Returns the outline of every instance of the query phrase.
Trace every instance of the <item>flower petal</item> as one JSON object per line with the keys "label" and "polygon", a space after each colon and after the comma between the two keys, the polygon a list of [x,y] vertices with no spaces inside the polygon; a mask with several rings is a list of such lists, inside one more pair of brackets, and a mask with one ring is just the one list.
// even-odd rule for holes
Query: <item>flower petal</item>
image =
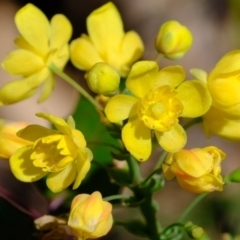
{"label": "flower petal", "polygon": [[15,103],[23,100],[30,97],[36,92],[37,88],[47,77],[49,73],[48,69],[44,68],[43,70],[23,79],[12,81],[4,85],[0,90],[0,102],[6,105]]}
{"label": "flower petal", "polygon": [[137,62],[133,65],[126,81],[126,87],[137,97],[142,98],[152,89],[155,84],[157,79],[157,75],[159,68],[156,62],[152,61],[141,61]]}
{"label": "flower petal", "polygon": [[81,70],[90,70],[92,66],[96,63],[100,62],[104,62],[104,61],[100,56],[95,48],[92,44],[87,38],[82,36],[82,37],[72,41],[70,45],[70,57],[73,64],[73,65]]}
{"label": "flower petal", "polygon": [[26,76],[34,73],[44,68],[45,64],[42,58],[41,58],[35,54],[27,50],[21,49],[13,51],[9,54],[8,54],[4,61],[3,60],[2,66],[4,70],[13,75],[22,75]]}
{"label": "flower petal", "polygon": [[48,78],[44,81],[42,88],[42,91],[40,96],[38,100],[38,103],[40,103],[48,99],[50,96],[55,86],[55,80],[53,74],[50,74]]}
{"label": "flower petal", "polygon": [[78,188],[82,181],[83,180],[90,169],[90,161],[92,160],[93,156],[91,151],[87,148],[86,148],[84,152],[80,152],[76,160],[77,176],[74,183],[73,188],[74,189]]}
{"label": "flower petal", "polygon": [[70,52],[69,49],[69,45],[67,44],[65,44],[60,50],[56,51],[55,55],[52,59],[52,60],[51,64],[52,63],[57,67],[60,69],[63,69],[64,68],[66,64],[69,59]]}
{"label": "flower petal", "polygon": [[185,146],[187,139],[186,133],[182,126],[181,125],[177,123],[170,131],[165,132],[161,132],[155,131],[156,139],[157,137],[158,142],[163,149],[169,152],[175,152],[180,150]]}
{"label": "flower petal", "polygon": [[50,47],[52,49],[56,49],[54,48],[60,49],[70,40],[72,33],[72,27],[70,22],[64,15],[60,14],[55,14],[57,15],[54,15],[50,22],[51,28]]}
{"label": "flower petal", "polygon": [[177,90],[178,90],[176,97],[180,100],[183,105],[183,109],[181,115],[183,117],[192,117],[192,118],[201,116],[206,113],[209,109],[211,105],[212,101],[211,96],[207,88],[206,84],[198,80],[193,80],[189,81],[186,81],[179,86]]}
{"label": "flower petal", "polygon": [[155,88],[162,86],[167,85],[171,86],[172,88],[176,88],[179,84],[183,82],[185,78],[185,73],[184,69],[180,66],[168,66],[159,71],[154,87]]}
{"label": "flower petal", "polygon": [[116,57],[116,51],[117,53],[124,35],[122,19],[117,9],[113,3],[109,2],[94,11],[88,16],[87,21],[87,27],[90,39],[100,55],[107,63],[111,55]]}
{"label": "flower petal", "polygon": [[66,122],[66,121],[59,117],[52,115],[44,113],[36,113],[35,115],[46,120],[50,122],[56,127],[58,131],[64,134],[70,135],[71,133],[71,132],[70,128]]}
{"label": "flower petal", "polygon": [[105,113],[107,117],[110,122],[117,123],[122,121],[128,118],[131,110],[138,100],[137,98],[127,95],[120,94],[122,95],[117,95],[111,98],[107,104],[106,108],[105,109]]}
{"label": "flower petal", "polygon": [[43,56],[48,52],[49,48],[48,43],[49,45],[49,40],[51,32],[50,25],[48,20],[42,11],[36,7],[32,4],[27,4],[16,13],[15,20],[16,25],[19,31],[24,38],[25,39],[30,43],[41,56]]}
{"label": "flower petal", "polygon": [[[121,47],[119,50],[118,59],[119,63],[118,64],[117,69],[119,69],[122,76],[126,76],[128,73],[132,64],[142,56],[144,50],[144,46],[142,41],[139,35],[134,31],[128,31],[124,36],[122,40]],[[112,57],[114,59],[110,60],[110,64],[116,62],[116,52]]]}
{"label": "flower petal", "polygon": [[72,184],[76,176],[76,170],[73,164],[69,164],[68,166],[61,171],[57,172],[54,172],[50,173],[48,177],[46,182],[49,189],[54,193],[59,192],[65,189],[71,184]]}
{"label": "flower petal", "polygon": [[42,169],[34,166],[31,159],[30,160],[30,156],[32,153],[31,147],[27,146],[19,149],[14,153],[10,159],[10,166],[13,173],[18,180],[25,182],[33,182],[38,180],[47,174],[47,173],[42,171]]}
{"label": "flower petal", "polygon": [[57,132],[53,130],[49,129],[39,125],[36,125],[32,124],[34,125],[29,125],[17,132],[17,136],[24,139],[28,141],[34,142],[40,138],[55,134],[57,134]]}
{"label": "flower petal", "polygon": [[133,119],[129,119],[128,123],[123,127],[122,132],[122,139],[126,148],[136,159],[140,161],[144,161],[148,159],[150,156],[152,148],[151,139],[151,130],[145,126],[143,122],[137,118],[137,119],[131,118]]}

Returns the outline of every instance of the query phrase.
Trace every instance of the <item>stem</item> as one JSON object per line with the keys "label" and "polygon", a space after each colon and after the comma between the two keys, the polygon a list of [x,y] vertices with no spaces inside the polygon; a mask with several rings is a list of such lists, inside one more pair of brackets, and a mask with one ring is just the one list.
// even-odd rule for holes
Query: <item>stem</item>
{"label": "stem", "polygon": [[198,197],[197,196],[194,200],[188,207],[180,217],[178,220],[178,222],[183,222],[187,216],[196,206],[198,204],[207,196],[208,196],[208,193],[202,193],[204,194],[200,194]]}
{"label": "stem", "polygon": [[156,165],[155,166],[155,170],[161,167],[162,164],[168,154],[168,152],[167,151],[163,151],[159,159],[158,160]]}
{"label": "stem", "polygon": [[129,199],[130,197],[126,195],[118,194],[120,195],[114,195],[103,198],[104,201],[107,201],[118,200],[121,199],[119,200],[124,199]]}
{"label": "stem", "polygon": [[202,118],[200,117],[196,118],[195,118],[187,122],[183,127],[185,130],[189,129],[189,128],[198,123],[201,123],[202,122]]}
{"label": "stem", "polygon": [[151,177],[157,173],[159,173],[157,174],[161,173],[162,168],[160,167],[158,168],[157,168],[145,179],[142,183],[143,186]]}
{"label": "stem", "polygon": [[140,184],[140,183],[142,179],[139,163],[138,162],[133,156],[129,155],[128,159],[127,157],[128,168],[129,166],[129,171],[131,178],[131,180],[132,184],[136,185]]}
{"label": "stem", "polygon": [[154,240],[159,240],[160,238],[161,227],[159,222],[156,217],[156,206],[155,208],[154,203],[152,200],[152,195],[148,195],[145,199],[145,201],[140,205],[140,209],[142,213],[145,218],[146,222],[146,226],[149,232],[149,239]]}
{"label": "stem", "polygon": [[59,76],[67,82],[72,86],[81,94],[87,99],[98,109],[102,111],[102,107],[96,102],[94,98],[77,83],[70,77],[57,67],[53,64],[52,63],[49,67],[50,70]]}

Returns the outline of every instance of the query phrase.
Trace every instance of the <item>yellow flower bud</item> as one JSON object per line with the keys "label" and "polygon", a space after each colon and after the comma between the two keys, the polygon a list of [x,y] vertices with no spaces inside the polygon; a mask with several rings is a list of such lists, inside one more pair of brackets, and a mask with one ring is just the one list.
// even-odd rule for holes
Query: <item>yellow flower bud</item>
{"label": "yellow flower bud", "polygon": [[117,90],[119,86],[120,80],[120,76],[116,70],[112,67],[109,65],[105,63],[96,63],[91,69],[87,75],[87,82],[89,87],[93,92],[106,95],[110,94]]}
{"label": "yellow flower bud", "polygon": [[173,179],[171,178],[176,177],[178,182],[182,188],[188,191],[198,193],[217,191],[222,191],[222,187],[224,183],[222,179],[221,172],[221,168],[220,163],[225,157],[225,153],[219,149],[213,146],[209,146],[201,149],[197,148],[189,150],[183,149],[180,151],[175,153],[169,154],[163,166],[163,172],[167,180]]}
{"label": "yellow flower bud", "polygon": [[29,144],[31,143],[17,136],[16,133],[21,129],[26,127],[27,125],[26,123],[22,122],[8,122],[3,120],[1,121],[0,122],[0,157],[5,159],[9,159],[17,149],[18,149]]}
{"label": "yellow flower bud", "polygon": [[187,28],[176,21],[169,21],[165,23],[164,23],[159,30],[156,41],[155,42],[155,47],[158,52],[164,54],[166,58],[173,60],[179,59],[183,57],[186,52],[188,51],[192,44],[193,39],[192,36],[191,32]]}
{"label": "yellow flower bud", "polygon": [[71,228],[72,234],[80,240],[84,240],[89,238],[92,239],[101,237],[107,234],[111,228],[113,223],[113,220],[111,212],[112,210],[112,206],[109,202],[103,201],[101,193],[96,191],[90,195],[86,194],[80,194],[75,197],[72,202],[70,214],[68,222],[69,227]]}

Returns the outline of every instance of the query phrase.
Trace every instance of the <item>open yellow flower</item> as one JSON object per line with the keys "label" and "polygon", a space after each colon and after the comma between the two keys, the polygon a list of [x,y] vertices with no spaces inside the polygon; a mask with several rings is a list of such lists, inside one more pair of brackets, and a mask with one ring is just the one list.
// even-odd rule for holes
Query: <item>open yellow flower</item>
{"label": "open yellow flower", "polygon": [[28,124],[24,122],[11,122],[4,120],[0,120],[0,157],[5,159],[9,159],[17,149],[18,149],[29,144],[31,143],[17,136],[16,133],[20,130],[26,127]]}
{"label": "open yellow flower", "polygon": [[88,35],[82,33],[81,37],[71,42],[70,46],[71,60],[74,66],[82,70],[89,71],[93,65],[99,62],[106,62],[117,70],[122,76],[126,76],[132,64],[142,56],[144,48],[142,41],[138,34],[134,31],[124,32],[122,20],[120,15],[117,9],[113,3],[109,2],[92,12],[87,19],[87,25]]}
{"label": "open yellow flower", "polygon": [[90,168],[90,162],[92,158],[92,153],[86,146],[86,142],[82,133],[75,129],[75,123],[72,117],[69,117],[67,122],[60,118],[55,116],[42,113],[35,114],[36,115],[47,120],[53,124],[54,124],[57,130],[53,130],[37,125],[30,125],[18,132],[18,136],[30,142],[32,144],[21,148],[14,153],[10,159],[10,166],[15,177],[24,182],[33,182],[49,174],[47,178],[47,186],[54,192],[59,192],[66,188],[73,183],[73,189],[76,189],[84,178]]}
{"label": "open yellow flower", "polygon": [[16,13],[15,20],[16,25],[21,35],[15,40],[15,44],[20,48],[11,52],[2,63],[3,69],[13,75],[22,76],[22,79],[9,82],[0,89],[0,104],[11,104],[23,100],[32,96],[40,85],[44,83],[40,97],[39,102],[46,100],[50,96],[55,84],[54,76],[49,67],[52,64],[62,70],[69,58],[69,47],[68,42],[72,33],[72,28],[70,22],[64,15],[60,14],[54,15],[50,22],[49,22],[44,13],[32,4],[27,4]]}
{"label": "open yellow flower", "polygon": [[209,146],[201,149],[197,148],[189,150],[183,149],[181,151],[174,153],[170,153],[167,158],[163,165],[163,173],[167,180],[171,180],[172,178],[176,177],[178,182],[182,188],[188,191],[196,193],[210,192],[215,191],[222,191],[222,187],[224,183],[222,179],[221,172],[221,168],[220,164],[226,156],[224,152],[217,148],[213,146]]}
{"label": "open yellow flower", "polygon": [[230,119],[239,119],[240,115],[240,80],[239,82],[240,76],[240,50],[236,50],[228,53],[219,61],[209,75],[207,81],[209,90],[213,100],[213,107],[225,113],[223,114]]}
{"label": "open yellow flower", "polygon": [[112,213],[112,206],[109,202],[103,201],[101,193],[96,191],[90,195],[86,194],[80,194],[75,197],[72,202],[70,214],[68,222],[69,227],[71,228],[72,234],[80,240],[93,239],[101,237],[105,235],[109,232],[111,228],[113,223]]}
{"label": "open yellow flower", "polygon": [[204,83],[198,80],[184,81],[185,77],[185,73],[182,67],[178,66],[172,66],[164,68],[160,72],[156,62],[152,61],[140,61],[133,65],[126,81],[126,87],[130,90],[133,95],[125,95],[121,94],[115,96],[110,99],[105,109],[106,115],[110,122],[117,123],[129,118],[128,123],[122,128],[122,139],[128,151],[137,159],[141,161],[147,160],[151,153],[151,142],[152,130],[154,130],[156,138],[163,149],[170,152],[178,151],[183,148],[186,142],[186,134],[183,128],[178,122],[178,117],[188,117],[193,118],[198,117],[206,113],[211,104],[211,97]]}

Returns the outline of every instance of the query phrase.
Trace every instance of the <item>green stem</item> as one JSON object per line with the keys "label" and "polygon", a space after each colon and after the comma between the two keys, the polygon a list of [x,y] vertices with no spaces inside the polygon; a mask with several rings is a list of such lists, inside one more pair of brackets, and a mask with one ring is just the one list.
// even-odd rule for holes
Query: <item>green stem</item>
{"label": "green stem", "polygon": [[125,199],[129,199],[130,197],[126,195],[118,194],[120,195],[114,195],[103,198],[104,201],[107,201],[118,200],[121,199],[119,200]]}
{"label": "green stem", "polygon": [[155,166],[155,170],[161,167],[162,164],[168,154],[168,152],[167,151],[163,151],[159,159],[158,160],[156,165]]}
{"label": "green stem", "polygon": [[208,193],[202,193],[204,194],[200,194],[198,197],[197,196],[194,200],[188,207],[180,217],[178,220],[178,222],[183,222],[187,216],[196,206],[198,204],[207,196],[208,196]]}
{"label": "green stem", "polygon": [[102,110],[102,107],[96,102],[94,98],[77,83],[70,77],[57,67],[53,64],[52,63],[49,67],[50,70],[59,76],[67,82],[72,86],[81,94],[93,104],[97,109]]}
{"label": "green stem", "polygon": [[195,118],[187,122],[183,127],[185,130],[189,129],[189,128],[198,123],[201,123],[202,122],[202,118],[200,117],[196,118]]}
{"label": "green stem", "polygon": [[151,177],[155,175],[157,172],[158,174],[161,173],[162,169],[160,166],[159,168],[156,168],[144,181],[140,184],[144,185],[147,181],[151,179]]}
{"label": "green stem", "polygon": [[140,209],[142,213],[145,218],[146,222],[146,226],[148,230],[149,234],[149,239],[154,240],[159,240],[160,238],[161,227],[159,222],[156,217],[156,211],[157,213],[156,207],[152,199],[152,195],[148,195],[145,199],[145,201],[140,205]]}
{"label": "green stem", "polygon": [[133,156],[129,155],[128,159],[127,157],[128,168],[129,166],[129,171],[131,178],[131,180],[132,184],[136,185],[141,184],[139,183],[143,180],[142,179],[139,163],[138,162]]}

